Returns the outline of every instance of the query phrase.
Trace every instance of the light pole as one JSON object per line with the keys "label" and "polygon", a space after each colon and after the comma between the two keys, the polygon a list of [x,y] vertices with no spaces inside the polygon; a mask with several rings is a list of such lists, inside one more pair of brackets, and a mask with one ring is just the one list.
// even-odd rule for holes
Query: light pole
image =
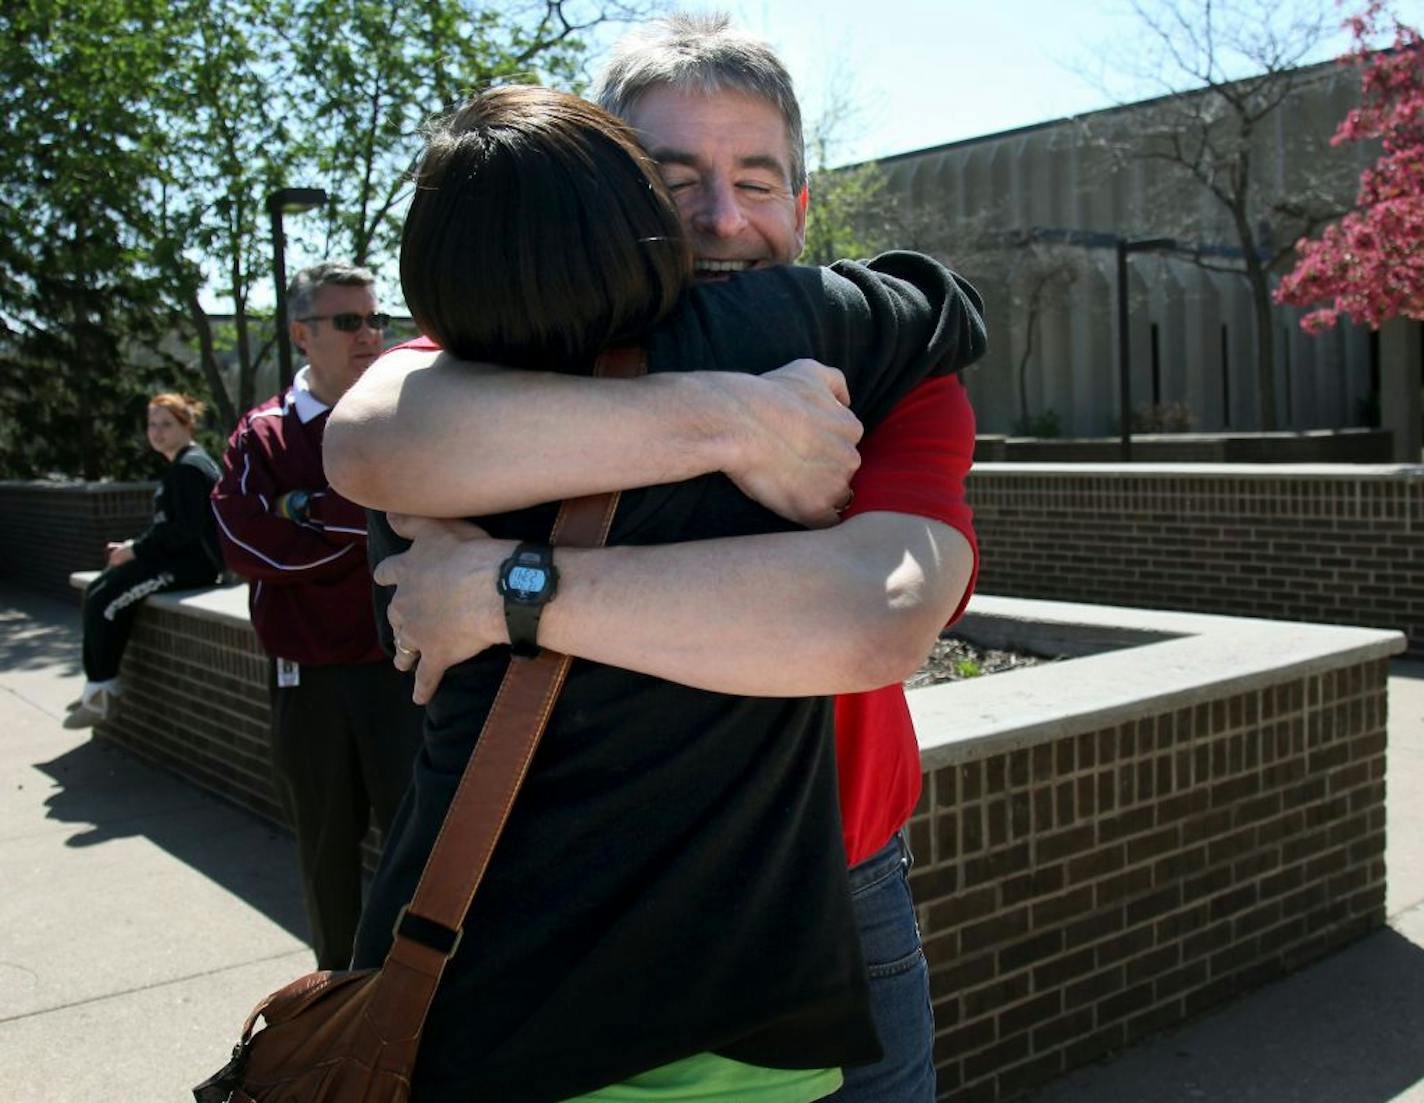
{"label": "light pole", "polygon": [[1121,446],[1120,457],[1123,462],[1130,462],[1132,426],[1130,350],[1128,312],[1127,256],[1132,253],[1150,251],[1168,251],[1176,248],[1175,239],[1165,238],[1129,240],[1118,238],[1115,243],[1117,274],[1117,311],[1120,381],[1120,424]]}
{"label": "light pole", "polygon": [[283,392],[292,383],[292,361],[286,299],[285,242],[283,227],[283,215],[289,213],[299,213],[321,206],[327,202],[327,193],[321,188],[283,188],[270,193],[266,199],[271,222],[273,253],[273,266],[276,288],[276,341],[278,352],[279,386]]}

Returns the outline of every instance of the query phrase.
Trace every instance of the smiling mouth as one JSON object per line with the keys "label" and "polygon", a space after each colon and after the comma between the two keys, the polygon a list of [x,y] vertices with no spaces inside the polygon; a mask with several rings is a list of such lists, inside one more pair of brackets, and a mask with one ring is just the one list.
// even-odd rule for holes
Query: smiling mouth
{"label": "smiling mouth", "polygon": [[706,258],[695,258],[694,263],[694,275],[698,278],[720,278],[753,268],[758,262],[747,260],[722,260]]}

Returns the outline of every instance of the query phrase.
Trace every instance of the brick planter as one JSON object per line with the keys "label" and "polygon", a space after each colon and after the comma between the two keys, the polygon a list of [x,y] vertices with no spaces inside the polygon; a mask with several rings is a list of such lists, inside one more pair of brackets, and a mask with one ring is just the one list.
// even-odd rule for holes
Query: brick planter
{"label": "brick planter", "polygon": [[912,876],[931,972],[940,1099],[1002,1100],[1283,975],[1379,926],[1385,921],[1385,667],[1381,659],[1002,753],[981,755],[928,772],[921,806],[912,822],[913,850],[924,859]]}
{"label": "brick planter", "polygon": [[[1405,647],[1398,633],[979,596],[960,628],[984,646],[1029,646],[1082,658],[915,691],[908,695],[921,745],[925,792],[909,827],[917,862],[912,883],[931,971],[941,1100],[1003,1100],[1157,1029],[1169,1026],[1345,944],[1384,922],[1386,659]],[[266,665],[246,617],[245,590],[231,587],[148,599],[124,662],[125,707],[97,733],[277,823],[283,820],[268,778]]]}

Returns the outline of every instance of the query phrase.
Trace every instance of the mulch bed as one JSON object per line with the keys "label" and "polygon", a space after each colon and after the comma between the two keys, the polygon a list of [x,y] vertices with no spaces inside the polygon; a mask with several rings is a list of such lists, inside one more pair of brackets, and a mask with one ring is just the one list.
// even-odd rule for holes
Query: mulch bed
{"label": "mulch bed", "polygon": [[960,638],[946,637],[938,642],[923,667],[904,684],[908,690],[952,681],[960,681],[1057,660],[1026,652],[978,647]]}

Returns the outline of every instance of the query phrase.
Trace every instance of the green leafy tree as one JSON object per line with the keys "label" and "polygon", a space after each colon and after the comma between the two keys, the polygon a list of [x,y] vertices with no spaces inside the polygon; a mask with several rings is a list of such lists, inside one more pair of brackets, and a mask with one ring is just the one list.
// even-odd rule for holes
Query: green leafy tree
{"label": "green leafy tree", "polygon": [[409,174],[420,151],[419,129],[426,120],[457,105],[477,88],[500,82],[544,82],[567,86],[578,84],[585,45],[580,33],[614,15],[628,15],[633,9],[584,8],[580,14],[564,3],[533,4],[520,14],[479,8],[454,0],[408,3],[373,0],[283,0],[278,6],[278,22],[291,29],[292,66],[288,89],[296,111],[309,117],[290,154],[332,198],[325,211],[323,250],[381,270],[397,252],[400,212],[408,198]]}
{"label": "green leafy tree", "polygon": [[883,171],[878,164],[871,162],[836,170],[823,167],[811,171],[809,185],[811,201],[808,211],[806,242],[801,261],[806,264],[825,265],[842,258],[864,258],[890,247],[886,209],[890,201]]}
{"label": "green leafy tree", "polygon": [[[800,260],[802,264],[825,265],[842,258],[864,258],[904,242],[899,240],[899,208],[887,187],[887,177],[875,161],[837,168],[831,167],[850,136],[858,130],[862,110],[851,81],[842,79],[829,82],[820,109],[806,130],[810,201],[808,209],[805,247]],[[843,63],[836,66],[838,70],[849,71]]]}
{"label": "green leafy tree", "polygon": [[30,476],[56,472],[132,475],[146,470],[140,427],[143,395],[151,386],[175,383],[176,362],[157,353],[132,363],[133,348],[156,345],[166,328],[161,281],[154,276],[152,188],[159,152],[143,100],[135,91],[158,80],[174,61],[168,42],[153,30],[161,23],[163,4],[146,0],[95,0],[78,6],[58,0],[18,0],[0,13],[0,98],[6,120],[0,187],[0,399],[0,464],[8,475]]}
{"label": "green leafy tree", "polygon": [[[171,6],[166,30],[178,59],[153,97],[165,140],[160,189],[162,276],[175,323],[181,316],[199,342],[199,362],[223,424],[229,426],[260,397],[255,392],[256,373],[271,344],[258,348],[258,325],[251,308],[253,292],[270,274],[270,243],[263,199],[277,184],[292,141],[293,105],[285,90],[291,62],[284,55],[284,38],[266,0],[184,0]],[[216,340],[199,295],[206,286],[231,304],[237,377],[234,394],[220,371]]]}
{"label": "green leafy tree", "polygon": [[[324,218],[301,220],[324,236],[300,242],[309,254],[344,256],[390,272],[420,124],[476,88],[497,81],[581,82],[585,31],[604,21],[638,17],[649,0],[581,0],[484,7],[457,0],[13,0],[0,13],[0,96],[9,123],[0,140],[0,470],[9,475],[59,470],[91,477],[128,471],[143,458],[134,420],[152,386],[181,387],[211,399],[222,430],[258,398],[255,379],[272,352],[271,315],[253,305],[270,287],[270,245],[265,198],[277,186],[320,183],[332,197]],[[214,326],[202,304],[213,295],[231,309],[232,325]],[[196,344],[198,370],[187,368],[176,338]]]}

